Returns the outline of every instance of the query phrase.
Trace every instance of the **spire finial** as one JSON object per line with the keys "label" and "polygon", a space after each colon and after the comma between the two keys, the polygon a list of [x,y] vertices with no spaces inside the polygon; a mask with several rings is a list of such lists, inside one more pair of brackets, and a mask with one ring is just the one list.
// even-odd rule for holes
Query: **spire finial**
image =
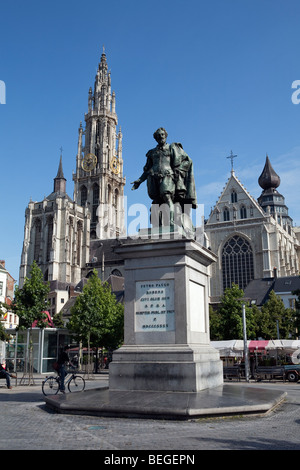
{"label": "spire finial", "polygon": [[234,172],[233,167],[233,159],[237,157],[237,155],[233,155],[232,149],[231,152],[230,156],[226,157],[227,159],[231,159],[231,173],[232,173]]}

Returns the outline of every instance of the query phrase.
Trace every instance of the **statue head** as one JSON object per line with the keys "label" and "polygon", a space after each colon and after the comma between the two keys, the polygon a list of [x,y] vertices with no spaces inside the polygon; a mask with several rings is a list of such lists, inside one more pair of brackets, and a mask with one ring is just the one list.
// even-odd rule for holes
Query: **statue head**
{"label": "statue head", "polygon": [[162,127],[160,127],[154,132],[153,136],[155,140],[159,143],[161,142],[162,135],[164,132],[164,140],[166,141],[168,135],[166,130]]}

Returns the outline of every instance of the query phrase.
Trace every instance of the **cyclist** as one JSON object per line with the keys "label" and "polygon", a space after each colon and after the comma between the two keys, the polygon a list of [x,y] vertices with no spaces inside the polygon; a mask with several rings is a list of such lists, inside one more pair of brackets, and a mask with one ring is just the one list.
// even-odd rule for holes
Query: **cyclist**
{"label": "cyclist", "polygon": [[65,346],[63,350],[60,353],[58,359],[58,373],[60,378],[59,382],[60,386],[60,391],[65,394],[65,385],[64,383],[66,374],[65,365],[68,364],[73,365],[70,360],[69,356],[67,352],[69,348],[69,346]]}

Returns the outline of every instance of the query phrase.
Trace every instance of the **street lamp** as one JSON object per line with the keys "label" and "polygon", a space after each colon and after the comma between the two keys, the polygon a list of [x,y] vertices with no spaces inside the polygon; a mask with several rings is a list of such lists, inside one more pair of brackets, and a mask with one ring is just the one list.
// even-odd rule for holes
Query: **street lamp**
{"label": "street lamp", "polygon": [[247,341],[246,322],[246,314],[245,303],[243,303],[242,306],[242,313],[243,327],[243,331],[244,349],[245,369],[245,373],[246,381],[249,382],[249,363],[248,352]]}

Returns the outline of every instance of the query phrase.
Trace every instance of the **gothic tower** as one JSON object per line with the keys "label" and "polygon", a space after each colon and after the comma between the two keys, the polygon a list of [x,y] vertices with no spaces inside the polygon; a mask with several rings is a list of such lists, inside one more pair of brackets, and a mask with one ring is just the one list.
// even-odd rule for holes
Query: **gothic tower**
{"label": "gothic tower", "polygon": [[118,120],[116,112],[116,100],[115,93],[111,91],[111,76],[107,64],[106,55],[103,51],[95,79],[94,90],[89,89],[88,98],[88,111],[85,115],[85,130],[80,122],[78,141],[78,148],[76,160],[76,171],[73,175],[74,187],[74,200],[79,205],[88,207],[91,216],[90,227],[90,239],[104,239],[118,237],[124,233],[124,191],[125,179],[123,175],[122,144],[122,135],[121,130],[117,131]]}
{"label": "gothic tower", "polygon": [[25,279],[29,274],[33,261],[36,261],[42,271],[45,281],[58,281],[66,283],[78,283],[81,278],[81,270],[89,260],[89,249],[90,215],[88,209],[77,205],[66,193],[66,181],[63,172],[61,157],[57,174],[54,180],[53,192],[39,202],[30,201],[25,212],[24,238],[19,277],[19,287],[23,286]]}

